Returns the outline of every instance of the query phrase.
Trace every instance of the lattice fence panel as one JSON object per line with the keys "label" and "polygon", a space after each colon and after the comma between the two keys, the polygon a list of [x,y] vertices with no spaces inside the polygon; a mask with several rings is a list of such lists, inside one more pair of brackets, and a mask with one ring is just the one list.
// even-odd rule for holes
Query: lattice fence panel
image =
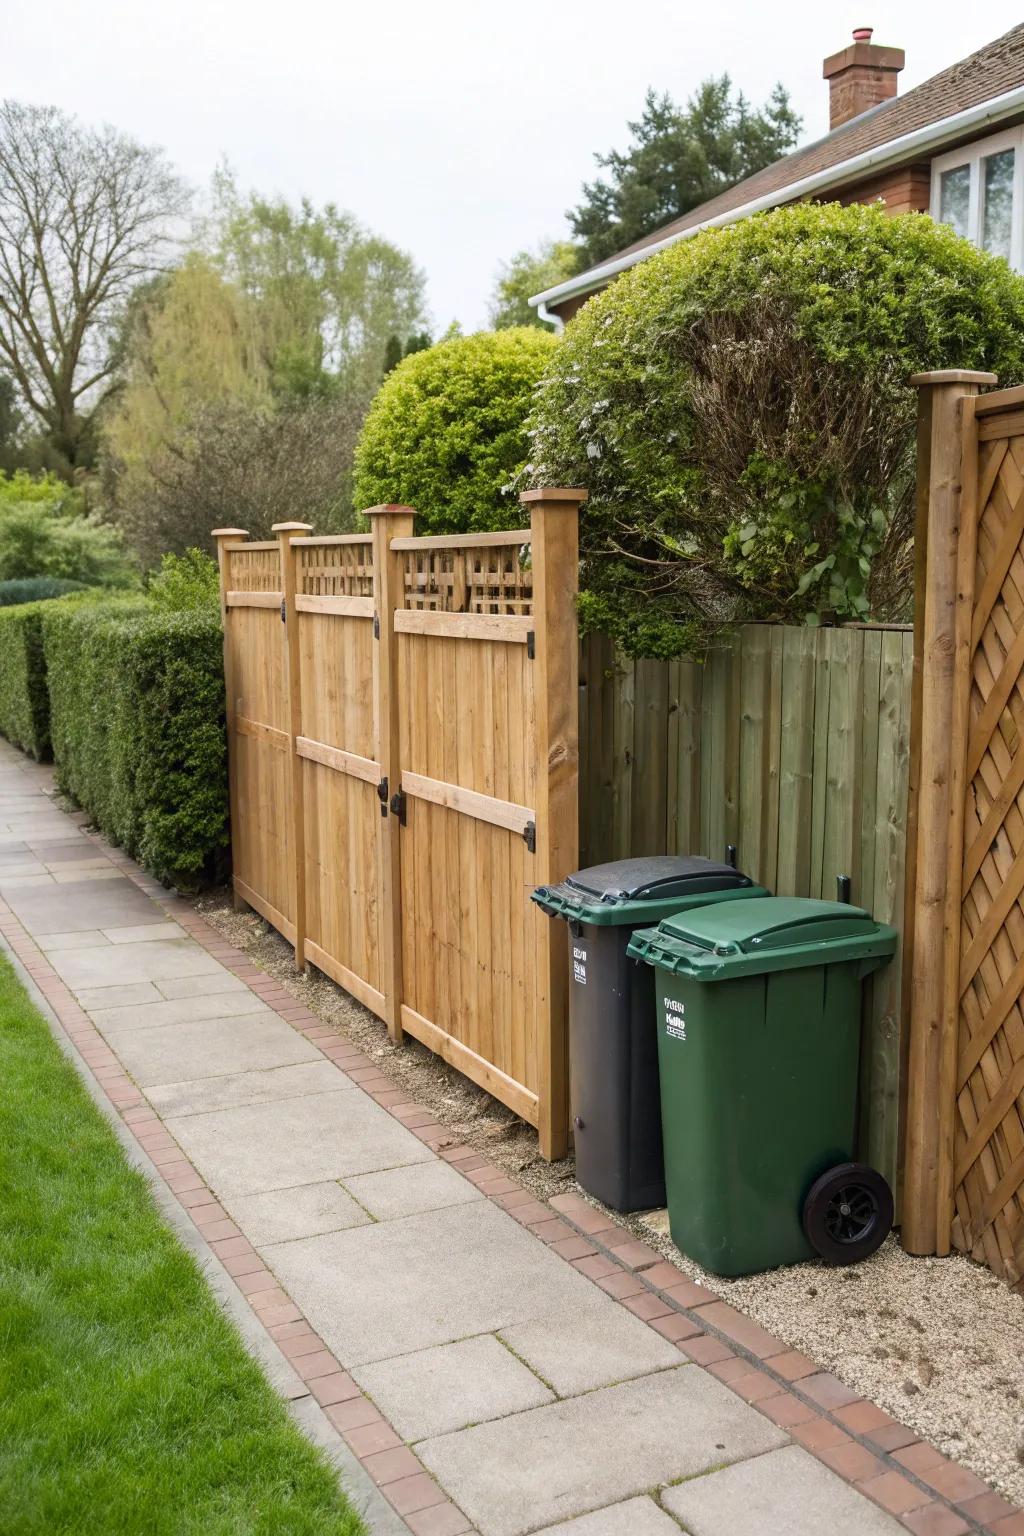
{"label": "lattice fence panel", "polygon": [[322,541],[296,542],[296,589],[299,594],[314,596],[350,596],[373,597],[373,571],[372,544],[368,536],[365,542],[334,542],[329,538]]}
{"label": "lattice fence panel", "polygon": [[978,463],[978,517],[972,641],[961,918],[954,1167],[955,1209],[952,1233],[954,1244],[1016,1285],[1024,1275],[1024,839],[1024,436],[1009,435],[981,441]]}

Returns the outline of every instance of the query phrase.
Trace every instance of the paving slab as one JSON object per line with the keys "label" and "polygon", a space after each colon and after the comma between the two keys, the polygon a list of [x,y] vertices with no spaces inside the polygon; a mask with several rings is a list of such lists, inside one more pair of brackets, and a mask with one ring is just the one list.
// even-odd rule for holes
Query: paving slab
{"label": "paving slab", "polygon": [[70,988],[129,983],[144,980],[155,980],[165,976],[210,974],[221,969],[218,962],[190,940],[176,941],[163,940],[156,942],[71,951],[50,951],[48,959]]}
{"label": "paving slab", "polygon": [[[147,1029],[175,1024],[187,1024],[257,1012],[272,1013],[248,988],[228,991],[211,990],[210,994],[167,999],[156,993],[156,1000],[141,1005],[119,1005],[106,1009],[89,1009],[98,1028],[105,1032],[108,1028],[125,1029]],[[187,979],[217,981],[215,973]],[[240,1060],[237,1064],[241,1069],[247,1064]]]}
{"label": "paving slab", "polygon": [[536,1536],[680,1536],[680,1526],[649,1497],[637,1497],[544,1529]]}
{"label": "paving slab", "polygon": [[42,950],[101,947],[111,942],[101,931],[94,929],[61,933],[41,934],[37,936],[37,942]]}
{"label": "paving slab", "polygon": [[688,1364],[650,1377],[645,1377],[420,1443],[418,1455],[483,1536],[517,1536],[749,1456],[755,1456],[787,1442],[783,1432],[741,1401],[714,1377]]}
{"label": "paving slab", "polygon": [[538,1318],[515,1327],[501,1330],[500,1337],[563,1397],[679,1365],[680,1355],[676,1347],[623,1307],[607,1299],[576,1311]]}
{"label": "paving slab", "polygon": [[492,1335],[484,1335],[355,1368],[352,1374],[403,1438],[416,1441],[553,1402],[554,1394]]}
{"label": "paving slab", "polygon": [[265,1011],[226,1019],[206,1020],[191,1024],[179,1024],[149,1029],[103,1029],[103,1034],[134,1080],[142,1087],[182,1082],[182,1072],[189,1073],[189,1081],[232,1074],[243,1061],[252,1069],[267,1068],[323,1059],[311,1044],[272,1013]]}
{"label": "paving slab", "polygon": [[335,1181],[324,1181],[257,1195],[232,1197],[227,1206],[232,1216],[255,1247],[263,1247],[269,1244],[369,1224],[372,1219],[352,1197]]}
{"label": "paving slab", "polygon": [[[88,1013],[109,1008],[126,1008],[163,1001],[162,995],[151,981],[128,984],[79,989],[76,994],[80,1004]],[[195,979],[213,981],[212,977]]]}
{"label": "paving slab", "polygon": [[[380,1223],[364,1228],[267,1248],[263,1256],[322,1337],[348,1367],[495,1331],[558,1310],[569,1312],[593,1304],[596,1288],[490,1201],[484,1200]],[[203,1126],[216,1117],[200,1117],[171,1125]],[[340,1146],[332,1155],[335,1164],[347,1154]],[[351,1132],[344,1130],[343,1139],[351,1143]]]}
{"label": "paving slab", "polygon": [[59,931],[72,931],[149,923],[158,924],[167,920],[150,898],[127,880],[117,882],[98,882],[53,886],[46,890],[23,891],[12,895],[10,905],[21,922],[34,935]]}
{"label": "paving slab", "polygon": [[447,1164],[435,1159],[428,1163],[349,1177],[345,1182],[348,1189],[377,1220],[385,1221],[484,1198],[479,1190]]}
{"label": "paving slab", "polygon": [[202,997],[229,992],[242,992],[252,997],[249,987],[243,980],[225,969],[217,973],[201,976],[170,978],[162,978],[155,984],[159,993],[166,999],[174,999]]}
{"label": "paving slab", "polygon": [[[363,1093],[339,1091],[167,1120],[168,1128],[217,1193],[225,1199],[343,1177],[347,1174],[429,1160],[434,1154]],[[331,1242],[334,1238],[311,1238],[310,1243]],[[392,1277],[387,1277],[385,1291],[392,1286]],[[142,1040],[148,1032],[139,1032],[134,1038]],[[292,1031],[303,1046],[308,1044]]]}
{"label": "paving slab", "polygon": [[91,867],[75,866],[68,868],[57,868],[50,877],[58,884],[88,884],[100,882],[121,881],[127,882],[127,877],[123,872],[104,861],[102,867]]}
{"label": "paving slab", "polygon": [[185,931],[177,924],[169,921],[164,923],[108,927],[102,930],[107,939],[113,944],[122,944],[165,939],[182,939],[186,937]]}
{"label": "paving slab", "polygon": [[97,852],[95,845],[87,839],[80,837],[75,841],[48,843],[42,853],[47,863],[77,864],[84,861],[93,862],[106,861],[103,854]]}
{"label": "paving slab", "polygon": [[800,1447],[794,1444],[662,1492],[662,1501],[692,1536],[823,1536],[905,1536],[905,1527]]}
{"label": "paving slab", "polygon": [[[164,1117],[212,1112],[241,1105],[336,1091],[357,1092],[356,1086],[330,1062],[321,1058],[305,1060],[297,1064],[156,1085],[147,1089],[147,1096],[155,1109]],[[287,1233],[289,1237],[309,1234]],[[277,1241],[275,1237],[263,1241]]]}

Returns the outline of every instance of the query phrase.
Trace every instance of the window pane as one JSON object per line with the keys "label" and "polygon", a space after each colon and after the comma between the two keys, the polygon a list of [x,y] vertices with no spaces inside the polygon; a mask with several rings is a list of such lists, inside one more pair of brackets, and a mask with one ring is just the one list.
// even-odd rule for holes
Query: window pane
{"label": "window pane", "polygon": [[1014,149],[1009,149],[984,159],[984,192],[982,242],[984,249],[1010,259],[1014,169]]}
{"label": "window pane", "polygon": [[970,192],[970,165],[964,165],[942,173],[940,184],[940,220],[950,225],[960,235],[965,237],[969,235],[968,223]]}

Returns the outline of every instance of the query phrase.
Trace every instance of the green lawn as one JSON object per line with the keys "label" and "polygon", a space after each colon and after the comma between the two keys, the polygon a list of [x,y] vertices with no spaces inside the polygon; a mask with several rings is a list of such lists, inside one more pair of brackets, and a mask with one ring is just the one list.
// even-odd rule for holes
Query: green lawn
{"label": "green lawn", "polygon": [[196,1265],[161,1220],[142,1177],[127,1164],[118,1143],[4,959],[0,955],[0,1529],[5,1535],[174,1536],[357,1536],[365,1530],[320,1453],[303,1437],[207,1290]]}

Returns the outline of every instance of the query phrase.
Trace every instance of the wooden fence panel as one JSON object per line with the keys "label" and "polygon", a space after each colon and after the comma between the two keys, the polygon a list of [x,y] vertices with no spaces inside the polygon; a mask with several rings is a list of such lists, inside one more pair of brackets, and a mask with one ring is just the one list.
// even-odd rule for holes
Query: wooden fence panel
{"label": "wooden fence panel", "polygon": [[[754,878],[781,894],[835,897],[837,875],[851,876],[852,898],[899,928],[902,924],[912,639],[909,630],[853,627],[826,629],[747,624],[712,648],[705,661],[617,663],[604,637],[588,636],[581,646],[585,728],[581,742],[581,806],[590,808],[579,832],[586,865],[614,857],[667,852],[696,852],[721,859],[728,843],[737,843],[739,862]],[[896,1183],[901,1043],[901,955],[876,979],[865,1019],[862,1095],[862,1145],[866,1156]],[[665,731],[654,731],[650,716],[666,707]]]}
{"label": "wooden fence panel", "polygon": [[[1024,427],[1018,389],[962,401],[963,430],[956,613],[956,649],[952,680],[953,730],[945,967],[948,1056],[938,1064],[939,1117],[948,1125],[948,1141],[939,1142],[937,1243],[940,1252],[949,1240],[1016,1286],[1024,1283],[1024,778]],[[922,840],[940,831],[921,820]]]}
{"label": "wooden fence panel", "polygon": [[295,566],[295,642],[298,652],[300,704],[296,749],[301,777],[305,894],[305,932],[302,954],[381,1017],[385,1012],[381,938],[380,803],[378,788],[382,774],[377,752],[373,679],[374,570],[371,535],[293,539]]}
{"label": "wooden fence panel", "polygon": [[278,540],[241,545],[230,532],[219,537],[226,652],[231,658],[227,673],[231,743],[231,788],[234,813],[233,859],[236,892],[291,940],[295,942],[295,899],[294,854],[290,812],[289,704],[286,633],[280,617],[283,597]]}
{"label": "wooden fence panel", "polygon": [[[405,1029],[538,1127],[542,1154],[563,1156],[568,1138],[566,1050],[567,984],[564,938],[528,899],[536,885],[565,877],[578,863],[577,643],[574,631],[579,491],[530,492],[531,529],[453,538],[413,538],[410,508],[373,508],[370,534],[306,538],[307,524],[279,524],[276,543],[239,544],[237,530],[219,530],[236,892],[294,942],[298,965],[311,961],[384,1019],[396,1040]],[[648,722],[665,774],[663,707]]]}

